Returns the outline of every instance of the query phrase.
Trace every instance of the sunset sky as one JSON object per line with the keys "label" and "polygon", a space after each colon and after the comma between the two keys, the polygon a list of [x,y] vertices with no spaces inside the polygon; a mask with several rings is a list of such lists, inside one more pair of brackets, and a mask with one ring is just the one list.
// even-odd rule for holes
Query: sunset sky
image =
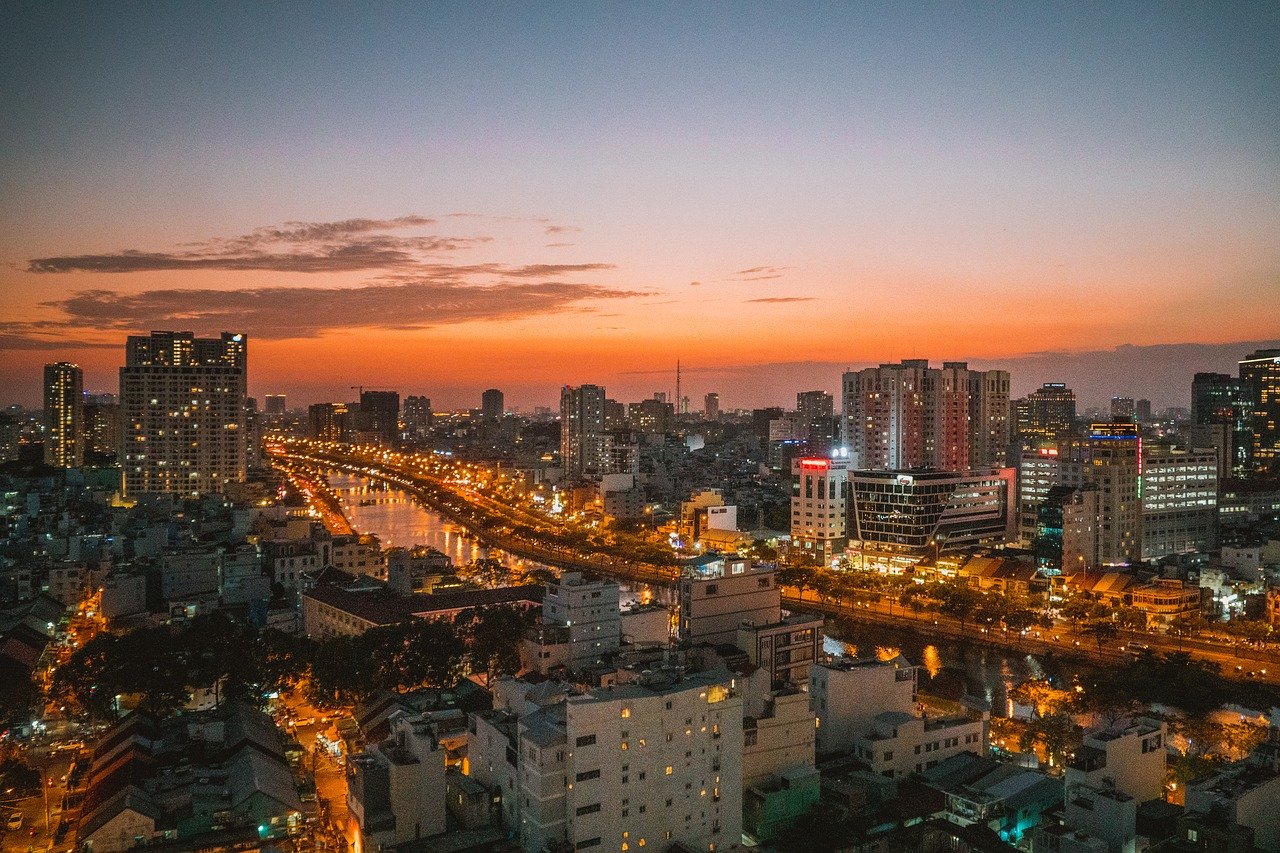
{"label": "sunset sky", "polygon": [[[689,366],[683,387],[695,400],[715,389],[728,407],[784,403],[797,385],[835,390],[842,367],[915,356],[1011,365],[1017,391],[1062,377],[1093,353],[1086,394],[1132,393],[1168,405],[1186,402],[1143,370],[1227,369],[1246,352],[1217,346],[1123,350],[1129,373],[1115,377],[1116,347],[1267,342],[1280,338],[1280,3],[1097,3],[1059,4],[231,4],[7,4],[0,49],[0,401],[38,405],[41,364],[71,359],[86,368],[86,389],[115,391],[125,335],[157,328],[250,335],[250,393],[288,392],[292,404],[351,398],[354,384],[429,395],[438,406],[477,405],[481,388],[501,387],[513,406],[552,405],[562,383],[599,382],[624,401],[671,388],[676,358]],[[1040,352],[1082,353],[1061,367]]]}

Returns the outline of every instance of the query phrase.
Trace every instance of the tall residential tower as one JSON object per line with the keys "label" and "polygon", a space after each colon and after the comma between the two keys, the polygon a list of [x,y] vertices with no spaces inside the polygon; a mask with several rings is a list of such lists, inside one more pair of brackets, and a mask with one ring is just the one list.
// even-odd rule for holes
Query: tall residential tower
{"label": "tall residential tower", "polygon": [[1253,403],[1251,424],[1252,434],[1251,463],[1255,470],[1275,472],[1280,469],[1280,349],[1257,350],[1239,363],[1240,380],[1249,389]]}
{"label": "tall residential tower", "polygon": [[126,496],[166,492],[190,497],[223,490],[228,482],[244,480],[247,470],[246,407],[247,369],[247,340],[244,334],[223,333],[220,338],[201,339],[188,332],[164,332],[128,337],[125,365],[120,371],[122,485]]}
{"label": "tall residential tower", "polygon": [[46,430],[44,457],[46,464],[60,468],[78,468],[84,463],[83,377],[81,368],[73,363],[59,362],[46,365],[44,369],[44,414]]}
{"label": "tall residential tower", "polygon": [[604,418],[605,400],[605,388],[595,385],[569,386],[562,387],[561,406],[561,462],[565,477],[569,479],[597,477],[607,471],[606,438]]}

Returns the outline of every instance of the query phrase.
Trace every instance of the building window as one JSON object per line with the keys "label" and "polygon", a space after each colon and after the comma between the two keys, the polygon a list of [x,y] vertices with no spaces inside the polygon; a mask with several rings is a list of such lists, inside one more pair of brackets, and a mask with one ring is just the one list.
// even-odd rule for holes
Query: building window
{"label": "building window", "polygon": [[602,806],[598,803],[577,808],[576,813],[579,816],[600,812]]}
{"label": "building window", "polygon": [[601,773],[599,769],[595,769],[588,771],[580,772],[576,774],[576,781],[580,782],[592,779],[600,778]]}
{"label": "building window", "polygon": [[596,743],[596,737],[593,733],[592,735],[587,735],[581,736],[576,739],[576,747],[582,747],[592,745]]}

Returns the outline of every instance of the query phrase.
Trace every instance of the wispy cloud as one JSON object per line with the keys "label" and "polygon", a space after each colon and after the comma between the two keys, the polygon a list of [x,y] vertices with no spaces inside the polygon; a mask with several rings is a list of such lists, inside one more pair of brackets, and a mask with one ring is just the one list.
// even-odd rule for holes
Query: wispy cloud
{"label": "wispy cloud", "polygon": [[780,304],[801,302],[814,301],[817,297],[766,297],[746,300],[747,303],[770,304]]}
{"label": "wispy cloud", "polygon": [[583,230],[576,226],[569,225],[551,224],[544,227],[544,233],[548,235],[555,235],[575,233],[579,233]]}
{"label": "wispy cloud", "polygon": [[792,267],[769,266],[765,265],[752,267],[734,271],[729,279],[733,281],[760,281],[780,278],[785,271]]}
{"label": "wispy cloud", "polygon": [[292,221],[231,237],[217,237],[163,251],[126,250],[96,254],[51,256],[28,261],[29,272],[99,274],[197,270],[295,272],[369,272],[366,282],[350,287],[245,286],[224,289],[169,287],[126,292],[110,288],[87,288],[40,304],[58,316],[36,321],[0,322],[0,349],[69,349],[119,345],[82,339],[88,331],[117,332],[176,326],[201,332],[235,328],[260,338],[301,338],[349,328],[421,329],[480,320],[498,321],[568,311],[592,311],[592,302],[651,295],[644,291],[615,289],[602,282],[577,279],[614,270],[611,263],[455,263],[442,256],[488,243],[489,236],[454,237],[402,233],[435,225],[436,219],[416,215],[385,219],[352,219],[329,222]]}
{"label": "wispy cloud", "polygon": [[78,292],[67,298],[43,304],[66,315],[59,324],[44,323],[39,329],[28,323],[0,324],[0,341],[8,340],[11,348],[34,348],[56,328],[75,329],[91,325],[96,329],[121,331],[178,326],[199,330],[244,329],[255,337],[273,339],[313,337],[331,331],[354,328],[422,329],[477,320],[506,320],[569,310],[591,310],[587,302],[645,295],[637,291],[616,290],[597,284],[560,281],[507,282],[485,285],[426,281],[414,283],[386,283],[347,288],[299,287],[260,287],[233,289],[164,289],[130,293],[99,289]]}
{"label": "wispy cloud", "polygon": [[260,271],[314,273],[372,271],[412,267],[432,258],[490,243],[491,236],[445,236],[378,233],[433,225],[436,219],[414,215],[389,219],[352,219],[329,222],[287,222],[283,225],[263,227],[243,235],[213,238],[167,251],[145,251],[130,249],[107,253],[56,256],[30,259],[26,270],[35,273],[126,273],[193,270]]}

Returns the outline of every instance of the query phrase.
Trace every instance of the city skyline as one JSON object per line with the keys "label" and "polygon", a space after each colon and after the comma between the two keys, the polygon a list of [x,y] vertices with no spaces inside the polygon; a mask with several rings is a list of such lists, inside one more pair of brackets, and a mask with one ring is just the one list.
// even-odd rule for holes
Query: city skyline
{"label": "city skyline", "polygon": [[[43,363],[76,361],[90,390],[110,390],[122,339],[154,330],[243,331],[255,342],[251,394],[285,393],[298,403],[349,398],[348,385],[392,387],[458,407],[499,386],[513,407],[553,406],[561,384],[599,383],[624,400],[668,389],[679,357],[691,399],[715,390],[729,409],[787,402],[783,387],[837,390],[842,370],[910,357],[1010,370],[1016,396],[1046,381],[1067,381],[1091,407],[1116,393],[1182,406],[1192,372],[1232,369],[1251,350],[1277,345],[1274,312],[1265,311],[1280,268],[1273,237],[1280,224],[1280,86],[1274,55],[1280,24],[1276,8],[1238,3],[1225,10],[1176,7],[900,9],[802,7],[784,16],[759,7],[732,14],[714,7],[403,7],[363,13],[313,9],[278,17],[255,7],[118,9],[18,8],[4,38],[2,109],[14,119],[0,151],[6,204],[0,220],[0,383],[11,402],[37,405]],[[1177,380],[1133,373],[1145,357]]]}

